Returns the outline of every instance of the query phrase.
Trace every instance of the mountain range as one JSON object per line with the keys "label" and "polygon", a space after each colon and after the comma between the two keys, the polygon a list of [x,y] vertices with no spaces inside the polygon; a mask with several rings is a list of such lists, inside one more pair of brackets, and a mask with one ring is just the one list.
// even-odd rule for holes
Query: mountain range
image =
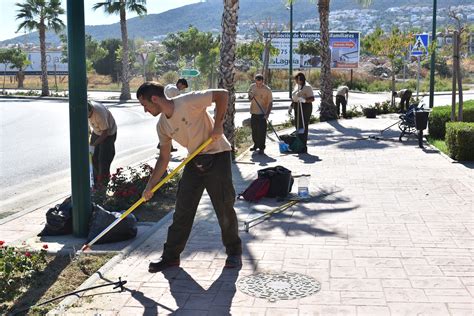
{"label": "mountain range", "polygon": [[[207,1],[188,5],[158,14],[151,14],[141,17],[135,17],[127,20],[129,38],[142,38],[148,40],[156,39],[164,36],[169,33],[185,30],[191,25],[195,26],[201,31],[209,31],[220,34],[220,28],[223,5],[223,0],[207,0]],[[239,11],[239,24],[258,22],[271,17],[271,21],[280,24],[289,24],[289,14],[285,0],[241,0]],[[317,0],[296,0],[293,9],[293,22],[318,18]],[[411,7],[432,6],[434,0],[419,0],[415,2],[408,0],[398,0],[395,5],[394,0],[374,0],[368,9],[383,11],[391,7],[400,7],[403,13],[403,7]],[[103,40],[107,38],[121,38],[119,22],[108,25],[86,26],[85,31],[97,40]],[[356,0],[332,0],[330,11],[364,9]],[[39,43],[37,31],[0,42],[0,46],[18,43]],[[444,0],[438,2],[438,10],[455,5],[468,4],[471,0]],[[47,32],[47,42],[54,46],[60,45],[59,37],[51,32]]]}

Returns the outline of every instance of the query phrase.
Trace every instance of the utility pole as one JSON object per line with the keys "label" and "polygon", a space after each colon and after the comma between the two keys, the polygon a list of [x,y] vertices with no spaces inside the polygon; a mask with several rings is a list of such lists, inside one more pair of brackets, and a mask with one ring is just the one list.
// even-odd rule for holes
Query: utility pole
{"label": "utility pole", "polygon": [[292,50],[293,52],[293,1],[291,1],[290,4],[290,37],[289,66],[289,97],[291,100],[292,94],[292,84],[293,80],[292,76],[293,72],[293,64],[292,60],[293,56]]}
{"label": "utility pole", "polygon": [[71,187],[73,211],[73,234],[77,237],[87,237],[89,220],[91,212],[89,167],[88,140],[87,97],[87,85],[85,49],[85,33],[84,10],[84,2],[75,0],[67,0],[67,29],[68,33],[69,71],[69,111],[70,133],[71,178]]}
{"label": "utility pole", "polygon": [[437,4],[437,0],[433,0],[433,4],[432,33],[432,51],[431,55],[430,76],[430,91],[429,104],[429,108],[433,108],[434,103],[434,99],[435,77],[434,79],[435,71],[435,56],[437,43],[436,38],[436,24]]}

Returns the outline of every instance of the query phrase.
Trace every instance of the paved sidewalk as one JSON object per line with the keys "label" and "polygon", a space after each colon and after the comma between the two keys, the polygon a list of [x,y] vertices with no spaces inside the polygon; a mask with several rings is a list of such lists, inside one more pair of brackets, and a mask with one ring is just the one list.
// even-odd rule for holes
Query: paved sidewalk
{"label": "paved sidewalk", "polygon": [[[472,315],[474,288],[473,242],[474,224],[474,166],[454,163],[431,148],[419,149],[415,137],[401,143],[397,141],[398,134],[394,129],[388,132],[383,140],[368,139],[369,135],[380,135],[379,131],[393,122],[397,117],[392,115],[371,120],[363,118],[311,125],[309,155],[284,155],[279,153],[277,143],[267,143],[267,157],[247,152],[233,168],[236,191],[241,192],[256,175],[256,170],[269,166],[282,165],[292,170],[293,174],[310,173],[312,198],[289,209],[250,229],[247,234],[243,229],[243,222],[282,203],[269,198],[256,205],[239,200],[236,204],[244,247],[244,262],[241,270],[224,270],[225,253],[221,242],[219,228],[208,196],[202,199],[191,237],[183,254],[181,267],[154,274],[147,273],[148,263],[159,258],[171,218],[167,217],[151,236],[130,253],[102,273],[96,284],[122,279],[127,280],[126,291],[121,293],[100,289],[89,292],[70,307],[71,300],[64,301],[62,312],[68,315],[230,315]],[[244,294],[236,284],[242,278],[260,272],[285,272],[298,273],[312,277],[321,283],[321,290],[314,295],[291,300],[269,301]],[[295,182],[293,193],[298,189]]]}

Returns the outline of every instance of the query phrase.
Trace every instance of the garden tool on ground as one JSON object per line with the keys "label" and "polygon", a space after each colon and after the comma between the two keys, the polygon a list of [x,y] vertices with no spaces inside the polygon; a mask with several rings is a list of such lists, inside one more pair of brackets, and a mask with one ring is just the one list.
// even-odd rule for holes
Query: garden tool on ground
{"label": "garden tool on ground", "polygon": [[[277,138],[279,142],[279,147],[280,153],[284,153],[289,151],[289,145],[284,142],[279,136],[269,120],[266,117],[266,120],[268,124],[273,131]],[[260,109],[263,114],[265,115],[265,112],[262,107],[254,96],[253,96],[251,100],[255,100],[256,103]]]}
{"label": "garden tool on ground", "polygon": [[[103,236],[108,232],[116,225],[145,201],[143,197],[142,197],[136,202],[118,218],[113,222],[92,240],[86,244],[81,248],[81,251],[85,251],[88,249]],[[201,145],[189,156],[179,165],[171,172],[157,184],[155,186],[152,190],[153,194],[155,192],[164,184],[170,179],[180,170],[188,163],[198,154],[212,142],[212,138],[210,138]]]}
{"label": "garden tool on ground", "polygon": [[124,286],[127,282],[126,280],[122,281],[120,276],[118,281],[116,282],[103,284],[89,287],[78,290],[61,295],[47,300],[34,305],[29,306],[13,312],[13,315],[20,313],[25,312],[29,310],[33,307],[44,305],[57,300],[60,299],[67,297],[67,296],[76,295],[79,293],[103,287],[110,286],[114,286],[113,289],[115,289],[120,288],[120,292],[124,292],[125,290]]}

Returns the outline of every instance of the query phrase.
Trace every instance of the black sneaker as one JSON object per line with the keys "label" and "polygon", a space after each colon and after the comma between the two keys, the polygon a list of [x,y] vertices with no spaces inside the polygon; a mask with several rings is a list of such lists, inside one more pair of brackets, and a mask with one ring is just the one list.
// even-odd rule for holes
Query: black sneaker
{"label": "black sneaker", "polygon": [[175,260],[171,261],[161,259],[161,261],[157,262],[150,262],[148,270],[150,273],[154,273],[162,271],[168,268],[175,267],[179,267],[180,263],[180,261],[179,260]]}
{"label": "black sneaker", "polygon": [[256,151],[257,149],[257,147],[253,146],[254,147],[250,148],[250,151]]}
{"label": "black sneaker", "polygon": [[226,260],[224,268],[232,269],[241,267],[242,265],[241,255],[229,255]]}

